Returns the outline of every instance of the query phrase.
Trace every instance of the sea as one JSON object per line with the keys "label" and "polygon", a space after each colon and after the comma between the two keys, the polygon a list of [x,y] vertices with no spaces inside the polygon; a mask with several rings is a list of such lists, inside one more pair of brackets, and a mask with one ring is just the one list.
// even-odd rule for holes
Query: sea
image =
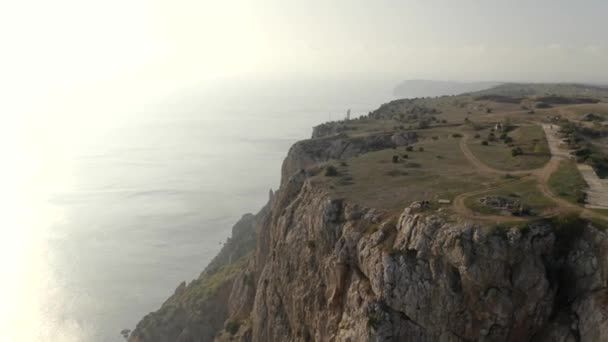
{"label": "sea", "polygon": [[124,329],[132,329],[144,315],[159,308],[180,282],[195,279],[230,235],[232,225],[245,213],[258,211],[267,200],[269,190],[278,188],[281,162],[295,141],[310,137],[313,125],[344,118],[350,108],[352,117],[363,115],[392,99],[392,83],[356,81],[292,81],[257,82],[253,81],[234,84],[185,86],[121,109],[119,102],[104,111],[95,110],[95,117],[86,114],[96,103],[79,106],[73,120],[20,121],[17,129],[6,123],[2,131],[3,177],[1,198],[4,210],[2,231],[0,302],[0,341],[114,342],[124,340],[120,333]]}

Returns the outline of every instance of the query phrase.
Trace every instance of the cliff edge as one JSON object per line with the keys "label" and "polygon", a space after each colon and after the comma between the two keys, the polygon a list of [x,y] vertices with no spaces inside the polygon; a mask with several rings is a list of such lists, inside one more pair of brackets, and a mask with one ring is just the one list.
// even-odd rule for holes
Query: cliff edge
{"label": "cliff edge", "polygon": [[[182,283],[159,310],[144,317],[128,339],[132,342],[268,341],[600,341],[608,335],[608,235],[596,224],[575,215],[546,215],[528,219],[515,218],[516,225],[499,225],[462,217],[447,209],[413,200],[397,209],[401,202],[377,208],[341,195],[337,185],[318,180],[332,176],[327,170],[332,160],[350,160],[363,154],[408,147],[425,138],[425,132],[380,131],[375,133],[345,135],[343,129],[334,130],[328,125],[315,131],[315,138],[294,144],[283,165],[281,185],[258,214],[244,216],[233,230],[233,236],[199,278],[188,284]],[[382,113],[392,113],[385,106]]]}

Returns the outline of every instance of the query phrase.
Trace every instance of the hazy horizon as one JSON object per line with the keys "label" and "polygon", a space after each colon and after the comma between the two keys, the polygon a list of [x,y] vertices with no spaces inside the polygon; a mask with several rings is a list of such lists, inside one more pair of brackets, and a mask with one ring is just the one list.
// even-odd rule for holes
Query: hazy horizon
{"label": "hazy horizon", "polygon": [[3,3],[0,8],[0,35],[5,52],[0,57],[0,71],[3,75],[0,91],[8,98],[3,107],[21,112],[40,110],[39,106],[27,102],[51,103],[58,98],[79,96],[83,93],[96,93],[118,101],[122,92],[153,94],[173,92],[190,85],[257,80],[342,80],[347,79],[400,81],[410,79],[473,81],[608,83],[608,72],[604,67],[608,54],[608,47],[603,34],[608,28],[603,16],[608,10],[608,3],[600,1],[571,2],[567,1],[442,1],[435,2],[386,0],[372,3],[360,0],[327,2],[319,1],[242,1],[223,2],[184,0],[179,1],[113,0],[98,2],[24,0]]}
{"label": "hazy horizon", "polygon": [[86,340],[99,341],[120,340],[119,329],[132,326],[146,311],[155,309],[180,281],[192,279],[229,233],[231,222],[267,199],[267,189],[278,184],[280,162],[292,142],[309,137],[312,125],[341,118],[352,108],[354,116],[365,114],[392,98],[394,88],[404,80],[583,83],[608,85],[607,1],[570,2],[565,0],[515,1],[430,1],[360,0],[318,1],[246,0],[224,1],[168,0],[19,0],[0,3],[0,116],[0,153],[5,167],[0,170],[3,244],[0,253],[2,264],[0,335],[4,340],[72,342]]}

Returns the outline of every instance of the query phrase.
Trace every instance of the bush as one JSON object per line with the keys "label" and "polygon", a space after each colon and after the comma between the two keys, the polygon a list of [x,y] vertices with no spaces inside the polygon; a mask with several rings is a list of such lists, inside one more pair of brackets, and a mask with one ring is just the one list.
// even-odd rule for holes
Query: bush
{"label": "bush", "polygon": [[504,139],[504,143],[509,144],[513,142],[513,140],[510,136],[506,136]]}
{"label": "bush", "polygon": [[331,165],[330,165],[326,167],[325,172],[325,176],[330,177],[334,177],[338,175],[338,172],[335,166]]}
{"label": "bush", "polygon": [[484,140],[481,142],[481,145],[486,146],[488,146],[488,141]]}
{"label": "bush", "polygon": [[397,155],[393,155],[392,158],[392,162],[394,163],[398,163],[399,161],[399,156]]}
{"label": "bush", "polygon": [[376,328],[383,322],[385,318],[383,313],[381,312],[372,312],[368,314],[368,322],[369,326]]}
{"label": "bush", "polygon": [[387,172],[386,171],[386,175],[393,177],[400,176],[406,176],[409,174],[405,171],[397,170],[391,170]]}
{"label": "bush", "polygon": [[523,151],[520,147],[516,147],[511,150],[511,152],[513,157],[520,155],[524,154],[523,153]]}
{"label": "bush", "polygon": [[228,332],[232,335],[235,335],[238,331],[240,327],[241,323],[240,322],[231,320],[227,323],[225,328],[227,332]]}
{"label": "bush", "polygon": [[403,154],[402,157],[404,159],[408,159],[409,157],[409,155],[407,154]]}
{"label": "bush", "polygon": [[244,284],[250,287],[255,287],[255,282],[254,275],[248,272],[244,274],[243,280]]}
{"label": "bush", "polygon": [[578,190],[575,194],[576,201],[581,204],[585,204],[586,202],[587,196],[586,192]]}
{"label": "bush", "polygon": [[584,219],[580,218],[578,214],[574,213],[569,213],[550,219],[557,237],[556,245],[558,253],[565,253],[570,250],[570,247],[583,233],[587,223]]}
{"label": "bush", "polygon": [[474,138],[479,139],[480,138],[480,134],[475,134]]}
{"label": "bush", "polygon": [[425,129],[430,127],[430,123],[429,120],[422,120],[420,121],[419,121],[417,126],[419,130],[420,129]]}
{"label": "bush", "polygon": [[406,149],[406,151],[410,151],[409,152],[413,151],[413,146],[407,146]]}
{"label": "bush", "polygon": [[461,138],[462,136],[462,134],[458,133],[454,133],[453,135],[452,133],[452,137],[457,138]]}
{"label": "bush", "polygon": [[419,147],[418,151],[419,149],[419,152],[424,152],[424,148],[423,147]]}

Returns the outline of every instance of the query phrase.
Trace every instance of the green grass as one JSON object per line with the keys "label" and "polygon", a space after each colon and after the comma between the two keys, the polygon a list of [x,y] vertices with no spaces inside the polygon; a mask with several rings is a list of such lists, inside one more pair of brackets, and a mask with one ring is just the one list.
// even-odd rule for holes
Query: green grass
{"label": "green grass", "polygon": [[[542,127],[535,125],[527,125],[516,128],[508,134],[513,140],[513,146],[511,147],[504,143],[499,138],[500,134],[496,132],[496,141],[490,142],[488,146],[481,145],[481,141],[486,140],[490,132],[488,129],[477,132],[482,136],[478,139],[470,139],[468,143],[469,147],[476,157],[489,166],[501,170],[512,171],[532,169],[540,168],[550,160],[551,154]],[[518,147],[523,150],[523,154],[516,157],[512,156],[512,148]]]}
{"label": "green grass", "polygon": [[552,174],[548,181],[548,185],[553,193],[575,204],[581,204],[580,199],[584,199],[584,190],[588,187],[577,168],[575,163],[571,161],[565,161],[560,164],[559,169]]}
{"label": "green grass", "polygon": [[479,199],[486,196],[497,196],[510,197],[519,200],[523,204],[532,209],[533,213],[538,214],[545,210],[555,206],[551,200],[547,198],[537,189],[535,181],[532,180],[514,184],[498,190],[492,191],[476,196],[465,199],[465,205],[471,209],[482,214],[492,215],[501,213],[501,210],[485,206],[480,203]]}
{"label": "green grass", "polygon": [[[457,140],[444,134],[437,140],[428,139],[416,145],[414,151],[406,152],[405,148],[389,149],[368,153],[346,160],[347,166],[339,167],[340,177],[316,177],[316,181],[328,184],[336,196],[350,200],[365,206],[399,212],[406,206],[415,201],[445,199],[453,200],[456,195],[479,188],[483,184],[494,183],[498,178],[485,178],[476,173],[460,150]],[[408,154],[408,159],[397,163],[392,163],[392,156]],[[424,152],[417,151],[419,147],[424,147]],[[342,181],[342,178],[348,178],[348,182]]]}
{"label": "green grass", "polygon": [[197,301],[204,300],[215,294],[223,284],[232,279],[245,267],[249,254],[242,257],[238,260],[230,264],[221,267],[212,273],[204,274],[189,285],[184,294],[184,299],[187,301]]}
{"label": "green grass", "polygon": [[607,230],[608,228],[608,220],[599,219],[599,218],[592,217],[587,219],[592,225],[598,229],[603,230]]}
{"label": "green grass", "polygon": [[608,219],[608,209],[589,209],[600,214],[605,215]]}

